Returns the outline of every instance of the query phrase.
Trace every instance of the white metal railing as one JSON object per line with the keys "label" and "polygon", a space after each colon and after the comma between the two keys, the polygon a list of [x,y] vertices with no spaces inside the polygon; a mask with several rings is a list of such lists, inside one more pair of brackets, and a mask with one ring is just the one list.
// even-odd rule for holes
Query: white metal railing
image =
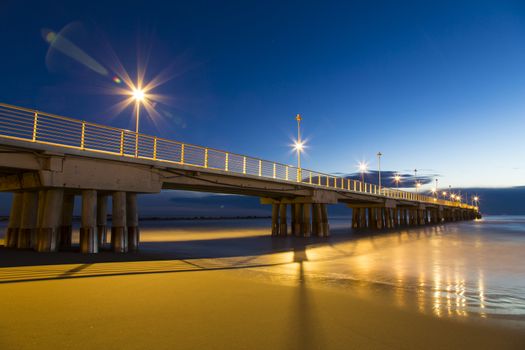
{"label": "white metal railing", "polygon": [[93,152],[115,155],[124,157],[145,159],[210,169],[220,170],[238,175],[248,175],[294,182],[312,186],[344,191],[362,193],[384,197],[472,209],[476,208],[464,203],[450,201],[405,191],[382,187],[380,193],[377,185],[327,174],[252,157],[142,134],[127,130],[110,127],[6,104],[0,103],[0,137]]}

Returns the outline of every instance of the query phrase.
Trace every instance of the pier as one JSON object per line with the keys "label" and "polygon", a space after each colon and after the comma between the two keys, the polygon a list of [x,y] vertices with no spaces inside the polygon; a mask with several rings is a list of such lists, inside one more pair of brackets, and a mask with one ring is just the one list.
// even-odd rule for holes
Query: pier
{"label": "pier", "polygon": [[[480,215],[477,207],[457,201],[451,201],[421,194],[378,186],[373,184],[239,154],[189,144],[1,103],[0,105],[0,192],[14,192],[5,243],[8,248],[33,249],[39,252],[54,252],[71,247],[72,220],[75,196],[81,196],[80,252],[85,253],[97,253],[106,242],[109,231],[111,249],[119,254],[139,250],[140,234],[138,219],[137,195],[158,193],[162,190],[182,190],[245,195],[259,197],[262,205],[272,205],[272,223],[269,232],[272,236],[327,237],[330,233],[327,205],[341,203],[348,207],[354,229],[379,230],[475,219]],[[111,228],[107,228],[109,199],[111,202]],[[288,214],[292,219],[289,227]]]}

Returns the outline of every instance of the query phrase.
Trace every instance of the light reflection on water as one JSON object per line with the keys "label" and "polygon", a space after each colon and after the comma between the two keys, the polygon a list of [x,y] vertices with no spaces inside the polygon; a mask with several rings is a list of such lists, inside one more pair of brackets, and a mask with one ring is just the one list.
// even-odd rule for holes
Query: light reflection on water
{"label": "light reflection on water", "polygon": [[[332,235],[329,239],[273,238],[268,236],[269,220],[220,220],[205,222],[154,221],[141,223],[142,251],[132,259],[141,261],[142,255],[152,261],[149,268],[157,270],[166,269],[155,260],[181,261],[205,269],[234,269],[248,278],[265,279],[278,283],[297,283],[341,288],[356,295],[381,298],[403,308],[411,308],[440,317],[461,318],[471,316],[525,320],[525,265],[522,260],[525,249],[525,217],[488,217],[480,221],[410,229],[372,234],[351,232],[348,219],[331,219]],[[79,272],[87,274],[97,269],[97,273],[104,274],[103,264],[95,264]],[[140,263],[126,263],[121,269],[141,269]],[[4,270],[13,274],[22,270]],[[106,264],[110,268],[115,269],[117,265]]]}
{"label": "light reflection on water", "polygon": [[[475,315],[482,317],[499,317],[521,319],[525,317],[525,269],[521,259],[525,246],[525,218],[487,218],[482,221],[461,223],[376,234],[350,234],[343,224],[333,220],[334,233],[328,241],[316,240],[297,245],[297,239],[288,239],[288,248],[296,253],[289,260],[301,265],[302,278],[312,283],[348,288],[353,292],[364,295],[387,290],[392,298],[392,302],[401,307],[414,307],[421,312],[433,314],[440,317],[465,317]],[[267,274],[272,281],[283,282],[297,280],[298,266],[294,268],[286,265],[268,266],[255,269],[258,273]],[[252,270],[242,272],[256,276]]]}
{"label": "light reflection on water", "polygon": [[[411,230],[359,238],[350,241],[337,243],[338,251],[345,251],[350,253],[329,261],[310,264],[306,273],[325,274],[341,281],[364,281],[392,287],[395,303],[400,306],[416,302],[418,311],[431,313],[441,317],[464,317],[475,314],[483,317],[492,316],[525,317],[525,269],[522,263],[522,256],[525,246],[525,222],[522,218],[514,219],[498,219],[487,218],[482,222],[453,224],[437,227]],[[330,254],[325,248],[313,248],[307,250],[311,262]]]}

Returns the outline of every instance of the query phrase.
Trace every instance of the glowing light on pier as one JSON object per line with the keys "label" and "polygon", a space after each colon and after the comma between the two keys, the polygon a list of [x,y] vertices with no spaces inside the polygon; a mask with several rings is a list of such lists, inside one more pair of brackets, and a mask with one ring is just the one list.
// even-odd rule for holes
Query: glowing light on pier
{"label": "glowing light on pier", "polygon": [[394,182],[396,183],[396,187],[399,188],[399,184],[401,181],[401,176],[399,174],[395,174],[393,178]]}
{"label": "glowing light on pier", "polygon": [[296,141],[294,144],[294,150],[298,152],[302,152],[304,149],[304,142],[302,142]]}
{"label": "glowing light on pier", "polygon": [[358,170],[359,168],[360,172],[367,172],[368,170],[368,163],[364,162],[360,162],[358,165]]}
{"label": "glowing light on pier", "polygon": [[142,102],[144,100],[145,96],[145,95],[144,91],[139,88],[138,88],[134,90],[133,89],[132,94],[133,98],[137,101]]}
{"label": "glowing light on pier", "polygon": [[361,173],[361,180],[364,184],[364,175],[368,170],[368,163],[364,162],[359,162],[358,164],[358,168]]}

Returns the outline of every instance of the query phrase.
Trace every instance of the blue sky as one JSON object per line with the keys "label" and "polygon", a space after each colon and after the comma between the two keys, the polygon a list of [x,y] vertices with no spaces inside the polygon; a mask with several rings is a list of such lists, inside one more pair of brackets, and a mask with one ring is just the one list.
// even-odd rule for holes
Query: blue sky
{"label": "blue sky", "polygon": [[[100,93],[118,85],[111,80],[115,73],[110,68],[115,61],[109,53],[114,51],[131,76],[135,78],[137,62],[149,54],[146,78],[150,79],[169,66],[175,76],[155,91],[171,98],[169,102],[158,106],[163,118],[154,122],[144,118],[141,125],[142,132],[293,164],[296,158],[289,151],[290,138],[296,133],[295,114],[302,113],[304,134],[310,141],[303,167],[329,172],[354,172],[358,161],[367,159],[376,168],[375,153],[383,152],[382,169],[409,173],[416,167],[420,174],[439,174],[440,185],[457,187],[503,187],[524,185],[525,171],[525,117],[525,3],[518,1],[397,1],[293,2],[271,1],[208,2],[204,1],[144,2],[38,2],[6,0],[0,3],[0,37],[2,44],[0,101],[120,127],[133,128],[131,108],[115,116],[111,109],[122,97]],[[97,73],[49,46],[42,36],[43,29],[55,30],[108,70],[107,76]]]}

